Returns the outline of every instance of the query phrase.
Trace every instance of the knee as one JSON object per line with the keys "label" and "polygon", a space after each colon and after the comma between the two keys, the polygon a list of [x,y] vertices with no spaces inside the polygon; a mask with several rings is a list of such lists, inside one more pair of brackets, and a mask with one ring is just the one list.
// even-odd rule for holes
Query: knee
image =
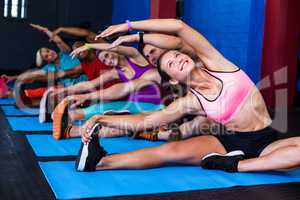
{"label": "knee", "polygon": [[300,149],[300,137],[294,137],[292,141],[293,145]]}
{"label": "knee", "polygon": [[300,149],[300,137],[297,137],[295,142],[297,147],[299,147]]}
{"label": "knee", "polygon": [[195,154],[185,149],[189,148],[186,146],[182,146],[184,145],[180,144],[180,141],[176,142],[171,142],[167,144],[163,145],[163,146],[160,153],[164,158],[167,162],[171,163],[176,162],[180,162],[186,160],[194,160],[195,158]]}
{"label": "knee", "polygon": [[159,149],[159,153],[168,158],[172,159],[177,156],[180,152],[180,151],[177,144],[179,142],[172,142],[165,144],[160,147]]}

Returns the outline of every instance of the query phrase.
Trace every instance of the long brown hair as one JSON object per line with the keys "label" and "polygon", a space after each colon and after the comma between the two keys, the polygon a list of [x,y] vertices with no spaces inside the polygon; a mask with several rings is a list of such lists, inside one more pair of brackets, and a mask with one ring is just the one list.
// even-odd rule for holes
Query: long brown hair
{"label": "long brown hair", "polygon": [[[173,101],[178,98],[181,97],[185,96],[187,93],[187,88],[185,84],[180,83],[176,85],[170,84],[171,77],[165,72],[162,70],[161,65],[162,58],[171,50],[168,50],[163,53],[162,53],[158,59],[157,64],[157,68],[160,75],[162,79],[162,84],[164,87],[162,88],[168,92],[165,93],[171,93],[172,98],[170,99],[169,100],[169,101]],[[167,94],[167,95],[171,96],[168,94]]]}

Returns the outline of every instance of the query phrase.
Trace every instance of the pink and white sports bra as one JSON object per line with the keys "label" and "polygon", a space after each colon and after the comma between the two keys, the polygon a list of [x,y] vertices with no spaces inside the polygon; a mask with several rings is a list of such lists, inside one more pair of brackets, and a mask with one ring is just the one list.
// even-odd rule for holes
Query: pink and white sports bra
{"label": "pink and white sports bra", "polygon": [[202,95],[202,94],[191,88],[190,91],[196,96],[205,112],[208,118],[220,123],[225,124],[232,120],[237,114],[246,100],[252,91],[254,84],[244,71],[240,69],[232,72],[223,72],[213,71],[205,69],[208,74],[218,79],[222,82],[222,87],[219,95],[213,100],[211,100]]}

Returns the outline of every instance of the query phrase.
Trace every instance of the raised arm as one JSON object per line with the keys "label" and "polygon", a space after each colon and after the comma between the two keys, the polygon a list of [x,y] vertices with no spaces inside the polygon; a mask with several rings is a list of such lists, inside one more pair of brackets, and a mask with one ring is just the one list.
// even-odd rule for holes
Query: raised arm
{"label": "raised arm", "polygon": [[102,38],[98,38],[96,41],[95,38],[97,34],[89,30],[77,27],[60,27],[56,29],[53,32],[54,35],[57,35],[62,32],[71,35],[79,37],[84,37],[87,42],[92,43],[105,43],[105,42]]}
{"label": "raised arm", "polygon": [[49,37],[49,41],[53,41],[61,51],[66,52],[70,52],[71,50],[70,46],[65,43],[58,35],[54,35],[52,31],[51,31],[46,27],[41,26],[36,24],[30,24],[30,26],[44,33]]}
{"label": "raised arm", "polygon": [[[131,22],[131,28],[138,30],[142,30],[154,32],[159,32],[175,34],[185,41],[186,43],[194,49],[196,53],[208,68],[215,69],[221,69],[225,67],[229,69],[235,68],[235,66],[223,57],[209,42],[204,36],[180,20],[174,19],[150,19],[152,20],[147,20]],[[124,23],[125,24],[115,25],[111,26],[96,37],[106,37],[114,34],[120,32],[124,32],[128,31],[128,24]]]}
{"label": "raised arm", "polygon": [[83,46],[76,49],[71,53],[72,58],[73,57],[77,56],[80,52],[90,49],[94,49],[110,51],[118,53],[122,55],[127,56],[133,58],[142,57],[142,56],[138,51],[138,50],[132,47],[122,46],[120,46],[113,48],[107,43],[88,43]]}
{"label": "raised arm", "polygon": [[164,34],[155,33],[151,33],[149,34],[145,34],[141,35],[137,34],[121,36],[115,41],[111,44],[111,48],[117,47],[118,46],[124,43],[136,42],[140,42],[140,37],[143,37],[143,40],[145,44],[150,44],[157,47],[164,49],[177,49],[182,52],[186,53],[192,57],[196,57],[195,50],[180,38],[175,36]]}

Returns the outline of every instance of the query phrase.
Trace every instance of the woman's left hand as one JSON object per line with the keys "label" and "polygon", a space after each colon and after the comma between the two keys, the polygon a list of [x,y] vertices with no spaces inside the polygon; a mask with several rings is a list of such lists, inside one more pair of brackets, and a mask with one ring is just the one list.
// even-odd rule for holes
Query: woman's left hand
{"label": "woman's left hand", "polygon": [[121,36],[116,40],[114,42],[110,44],[109,48],[112,49],[110,48],[114,48],[124,43],[126,43],[135,42],[139,40],[139,38],[138,34],[133,34],[135,35],[129,35]]}
{"label": "woman's left hand", "polygon": [[117,33],[128,32],[128,24],[124,23],[125,24],[114,25],[110,26],[94,38],[96,39],[94,40],[97,40],[99,38],[103,38],[113,35]]}
{"label": "woman's left hand", "polygon": [[84,45],[74,50],[70,53],[70,55],[72,58],[73,59],[79,55],[80,53],[89,49],[90,48],[86,46],[88,45]]}

